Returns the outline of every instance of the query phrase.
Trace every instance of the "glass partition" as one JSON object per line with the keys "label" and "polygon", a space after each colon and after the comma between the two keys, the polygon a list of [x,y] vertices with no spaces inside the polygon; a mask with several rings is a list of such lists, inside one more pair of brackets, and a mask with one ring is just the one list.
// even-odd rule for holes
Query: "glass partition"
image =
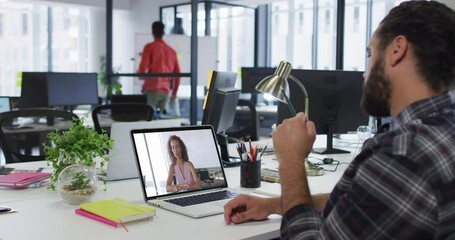
{"label": "glass partition", "polygon": [[[198,36],[203,37],[203,36],[215,38],[217,48],[209,54],[216,55],[216,67],[211,70],[230,71],[239,71],[240,67],[245,66],[253,66],[254,62],[254,51],[255,8],[246,6],[227,4],[218,2],[202,1],[198,6]],[[191,8],[190,4],[183,4],[181,5],[173,5],[161,7],[161,18],[166,27],[166,34],[173,34],[173,29],[176,29],[180,23],[186,36],[191,34]],[[199,60],[205,56],[199,55]],[[204,72],[198,72],[198,74],[207,74]]]}

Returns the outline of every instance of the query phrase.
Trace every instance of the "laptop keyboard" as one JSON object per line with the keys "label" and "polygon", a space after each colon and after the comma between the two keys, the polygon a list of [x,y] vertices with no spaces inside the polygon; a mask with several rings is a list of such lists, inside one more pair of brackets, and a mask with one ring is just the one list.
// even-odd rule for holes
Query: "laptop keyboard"
{"label": "laptop keyboard", "polygon": [[236,196],[237,194],[231,192],[226,190],[222,190],[224,191],[212,192],[203,194],[184,197],[166,200],[164,201],[171,203],[181,206],[187,206],[199,204],[209,202],[232,198]]}

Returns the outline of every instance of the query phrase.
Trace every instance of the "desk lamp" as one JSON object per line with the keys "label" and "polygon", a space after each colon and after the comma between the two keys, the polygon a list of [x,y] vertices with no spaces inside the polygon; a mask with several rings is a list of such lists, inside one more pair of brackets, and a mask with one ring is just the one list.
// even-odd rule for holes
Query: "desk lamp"
{"label": "desk lamp", "polygon": [[[290,79],[296,83],[301,89],[304,94],[305,108],[305,113],[308,119],[309,100],[307,92],[305,88],[301,82],[290,74],[292,69],[292,65],[288,62],[284,61],[281,61],[274,74],[266,77],[262,80],[256,85],[255,89],[259,92],[271,95],[274,98],[278,100],[287,104],[292,115],[295,116],[296,112],[289,98],[289,85],[286,79]],[[316,166],[310,162],[305,158],[305,163],[307,174],[307,176],[316,176],[323,175],[323,168]]]}

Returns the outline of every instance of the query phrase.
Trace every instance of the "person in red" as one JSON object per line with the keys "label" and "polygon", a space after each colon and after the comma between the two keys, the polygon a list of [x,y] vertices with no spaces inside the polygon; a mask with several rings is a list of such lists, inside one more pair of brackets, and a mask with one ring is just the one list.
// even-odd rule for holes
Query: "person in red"
{"label": "person in red", "polygon": [[[180,73],[180,69],[175,50],[165,43],[162,38],[164,34],[164,23],[157,21],[152,24],[152,34],[155,41],[146,44],[143,50],[141,61],[139,66],[138,73]],[[180,77],[143,77],[144,82],[142,86],[142,93],[147,94],[148,104],[153,106],[155,110],[160,109],[161,113],[166,113],[166,107],[170,97],[171,102],[176,101],[176,96],[180,81]]]}

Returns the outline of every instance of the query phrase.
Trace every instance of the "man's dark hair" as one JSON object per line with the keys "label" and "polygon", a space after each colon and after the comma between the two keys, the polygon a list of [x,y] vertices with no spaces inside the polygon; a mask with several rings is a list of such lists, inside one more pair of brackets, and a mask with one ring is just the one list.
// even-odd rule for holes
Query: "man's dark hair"
{"label": "man's dark hair", "polygon": [[449,87],[453,83],[455,76],[455,12],[443,4],[433,1],[409,1],[402,3],[398,6],[392,9],[388,15],[383,19],[376,34],[380,41],[379,46],[381,50],[385,49],[396,36],[401,35],[406,37],[414,49],[417,60],[416,68],[423,77],[427,83],[434,91],[438,91],[445,87]]}
{"label": "man's dark hair", "polygon": [[164,33],[164,29],[165,27],[163,23],[159,21],[155,21],[157,22],[152,23],[152,33],[155,38],[157,38],[161,39],[163,37]]}

